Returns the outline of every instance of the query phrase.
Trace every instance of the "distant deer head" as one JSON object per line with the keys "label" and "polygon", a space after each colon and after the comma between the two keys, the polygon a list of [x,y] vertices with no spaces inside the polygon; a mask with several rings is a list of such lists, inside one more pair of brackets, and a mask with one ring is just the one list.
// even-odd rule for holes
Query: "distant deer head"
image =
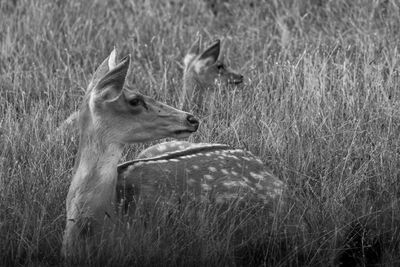
{"label": "distant deer head", "polygon": [[220,56],[220,40],[217,40],[208,47],[202,52],[200,54],[201,37],[199,37],[192,45],[184,59],[183,89],[180,99],[180,108],[188,108],[196,105],[200,107],[203,103],[203,100],[206,96],[211,94],[217,83],[222,84],[239,84],[243,82],[243,76],[236,73],[228,67]]}

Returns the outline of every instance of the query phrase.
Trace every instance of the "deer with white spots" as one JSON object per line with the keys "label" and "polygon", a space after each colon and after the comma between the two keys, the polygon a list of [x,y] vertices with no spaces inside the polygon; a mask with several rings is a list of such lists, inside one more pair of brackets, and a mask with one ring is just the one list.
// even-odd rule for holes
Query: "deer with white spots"
{"label": "deer with white spots", "polygon": [[80,139],[78,152],[73,175],[66,202],[67,217],[62,250],[64,256],[71,259],[79,258],[96,248],[104,234],[114,231],[117,218],[117,207],[116,188],[118,175],[117,170],[117,164],[120,159],[124,144],[155,140],[168,137],[179,138],[185,138],[197,130],[199,123],[194,116],[161,103],[141,94],[125,85],[125,81],[130,65],[130,56],[124,58],[119,64],[116,60],[116,54],[115,49],[110,55],[97,69],[87,89],[84,100],[79,111],[78,120]]}
{"label": "deer with white spots", "polygon": [[193,144],[188,147],[151,158],[144,158],[126,162],[118,165],[118,179],[117,190],[118,198],[125,201],[125,207],[134,206],[140,202],[147,202],[164,200],[170,202],[172,198],[178,201],[183,196],[188,196],[194,200],[204,200],[217,203],[226,203],[232,200],[243,200],[252,199],[275,207],[282,199],[285,184],[272,174],[265,166],[261,160],[248,151],[237,149],[221,144]]}

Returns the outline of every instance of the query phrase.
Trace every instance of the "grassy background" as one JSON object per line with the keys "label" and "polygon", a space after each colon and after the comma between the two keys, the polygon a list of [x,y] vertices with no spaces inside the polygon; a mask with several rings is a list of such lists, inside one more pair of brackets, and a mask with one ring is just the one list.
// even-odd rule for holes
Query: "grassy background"
{"label": "grassy background", "polygon": [[[199,30],[206,42],[219,38],[223,39],[225,60],[245,76],[245,86],[228,91],[224,87],[215,101],[213,114],[202,117],[202,127],[190,140],[205,142],[220,142],[247,149],[258,155],[280,178],[288,183],[290,200],[287,210],[270,225],[264,214],[251,213],[250,219],[235,211],[226,215],[228,227],[221,230],[221,215],[208,206],[194,220],[187,208],[172,214],[168,208],[158,209],[149,221],[134,219],[130,238],[118,244],[113,257],[107,258],[110,265],[220,265],[265,264],[271,266],[312,266],[338,264],[340,260],[350,263],[356,258],[361,265],[378,261],[387,266],[400,264],[399,246],[400,242],[399,173],[400,92],[399,81],[400,5],[394,0],[370,1],[356,0],[250,1],[212,2],[184,1],[38,1],[17,0],[0,2],[0,265],[58,265],[62,263],[59,253],[65,220],[65,204],[77,142],[72,132],[57,137],[55,129],[78,105],[93,71],[116,45],[123,55],[131,52],[133,59],[129,82],[142,92],[172,105],[177,105],[182,73],[182,58]],[[131,158],[149,143],[127,149],[127,158]],[[99,258],[87,264],[97,265],[101,262]],[[352,245],[362,248],[344,251]],[[239,225],[233,221],[245,217]]]}

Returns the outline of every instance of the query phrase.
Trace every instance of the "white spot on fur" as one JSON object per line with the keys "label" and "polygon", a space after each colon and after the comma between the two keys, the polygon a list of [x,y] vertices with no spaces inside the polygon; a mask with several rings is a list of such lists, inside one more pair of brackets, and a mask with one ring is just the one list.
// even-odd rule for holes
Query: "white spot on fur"
{"label": "white spot on fur", "polygon": [[166,150],[167,149],[166,145],[162,144],[160,144],[159,146],[158,144],[157,150],[161,152]]}
{"label": "white spot on fur", "polygon": [[262,174],[258,174],[253,172],[248,173],[251,174],[249,175],[255,179],[262,180],[264,180],[264,176]]}
{"label": "white spot on fur", "polygon": [[216,172],[217,171],[215,167],[208,167],[208,170],[211,172]]}
{"label": "white spot on fur", "polygon": [[210,175],[204,175],[203,177],[207,180],[214,180],[214,177]]}
{"label": "white spot on fur", "polygon": [[224,184],[223,185],[228,188],[230,188],[234,187],[238,185],[238,183],[234,181],[226,181],[222,183]]}

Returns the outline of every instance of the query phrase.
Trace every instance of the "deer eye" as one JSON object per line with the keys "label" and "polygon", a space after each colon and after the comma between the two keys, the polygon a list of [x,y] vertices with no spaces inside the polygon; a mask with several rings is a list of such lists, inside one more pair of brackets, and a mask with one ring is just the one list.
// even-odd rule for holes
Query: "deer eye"
{"label": "deer eye", "polygon": [[143,101],[142,99],[138,98],[134,98],[130,100],[129,99],[129,104],[133,107],[139,107],[137,106],[142,105]]}
{"label": "deer eye", "polygon": [[218,64],[217,67],[218,70],[223,70],[224,69],[224,65],[222,64]]}

